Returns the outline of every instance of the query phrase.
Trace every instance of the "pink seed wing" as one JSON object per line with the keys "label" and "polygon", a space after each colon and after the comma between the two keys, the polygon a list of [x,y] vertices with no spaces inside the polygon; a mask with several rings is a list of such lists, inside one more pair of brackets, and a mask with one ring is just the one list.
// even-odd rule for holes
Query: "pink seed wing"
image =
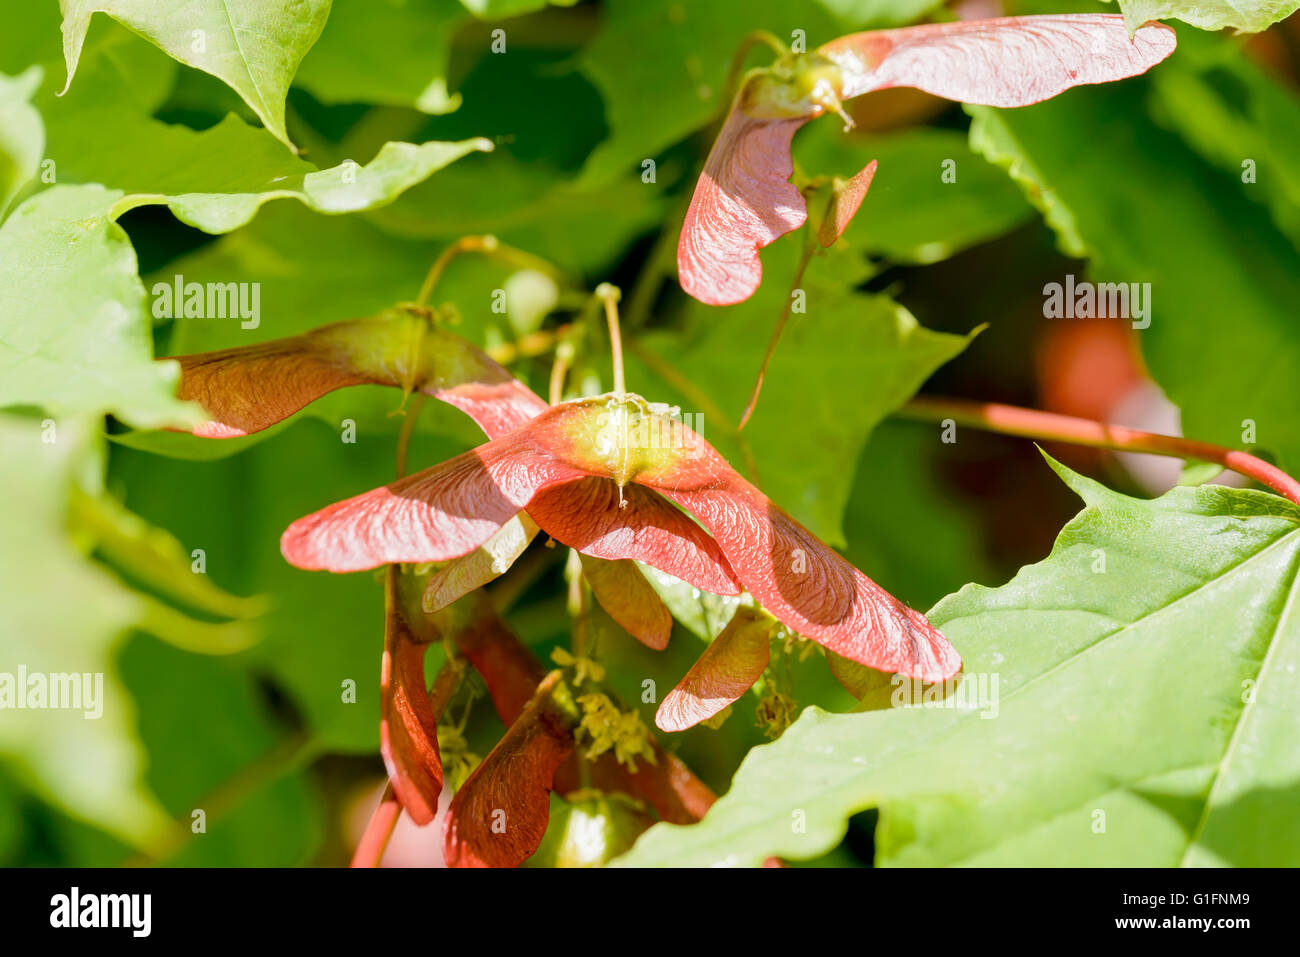
{"label": "pink seed wing", "polygon": [[771,620],[755,609],[740,606],[726,627],[705,650],[674,689],[665,696],[656,714],[656,726],[667,732],[682,731],[716,715],[742,696],[763,673],[770,660],[770,634],[773,626]]}
{"label": "pink seed wing", "polygon": [[667,493],[702,520],[714,533],[747,588],[764,607],[793,630],[850,659],[873,668],[930,681],[946,680],[961,668],[960,656],[920,612],[905,607],[751,486],[724,498],[715,492]]}
{"label": "pink seed wing", "polygon": [[722,595],[736,595],[742,587],[719,545],[698,524],[655,492],[634,484],[624,487],[621,508],[618,486],[608,478],[584,477],[577,481],[554,485],[540,491],[527,506],[530,517],[552,538],[589,556],[605,559],[636,559],[703,590]]}
{"label": "pink seed wing", "polygon": [[629,559],[605,560],[580,553],[583,573],[597,602],[625,630],[643,644],[654,650],[661,651],[667,647],[672,629],[672,616],[634,561]]}
{"label": "pink seed wing", "polygon": [[505,573],[527,548],[539,530],[526,513],[520,513],[505,523],[487,541],[472,552],[439,569],[429,580],[422,601],[423,610],[428,613],[437,612]]}
{"label": "pink seed wing", "polygon": [[[418,826],[430,823],[436,814],[439,795],[444,783],[437,737],[437,718],[433,712],[425,679],[424,660],[427,645],[417,643],[395,603],[391,602],[386,626],[384,659],[381,680],[380,750],[394,792],[410,817]],[[394,588],[395,570],[390,569],[390,588]]]}
{"label": "pink seed wing", "polygon": [[822,247],[828,248],[838,241],[859,209],[871,184],[878,163],[873,160],[839,189],[836,193],[825,218],[822,222],[818,232],[818,241]]}
{"label": "pink seed wing", "polygon": [[791,147],[793,135],[810,117],[776,120],[759,120],[748,116],[735,104],[710,153],[684,221],[678,244],[678,268],[680,284],[687,293],[708,305],[728,305],[747,300],[761,283],[762,268],[758,250],[801,226],[806,218],[805,200],[789,180],[793,170]]}
{"label": "pink seed wing", "polygon": [[339,366],[315,353],[306,337],[293,337],[250,346],[171,358],[181,365],[182,375],[178,398],[199,402],[211,418],[194,427],[193,434],[203,438],[232,438],[261,431],[285,419],[318,398],[338,388],[365,383],[366,378]]}
{"label": "pink seed wing", "polygon": [[485,759],[458,790],[448,810],[445,837],[445,859],[450,867],[516,867],[532,855],[540,844],[549,823],[549,801],[556,774],[575,750],[571,718],[554,705],[549,696],[550,687],[545,681],[534,698]]}
{"label": "pink seed wing", "polygon": [[691,512],[711,532],[742,584],[769,612],[794,631],[868,667],[931,681],[945,680],[961,668],[960,655],[922,614],[903,605],[827,546],[744,479],[703,438],[691,432],[690,455],[667,473],[639,479]]}
{"label": "pink seed wing", "polygon": [[526,505],[539,489],[584,475],[534,447],[525,431],[516,431],[433,467],[370,492],[337,503],[293,523],[283,534],[280,547],[285,558],[296,567],[344,572],[362,570],[393,562],[447,561],[473,552]]}
{"label": "pink seed wing", "polygon": [[547,409],[548,404],[517,379],[508,376],[508,381],[491,383],[472,382],[431,390],[429,395],[454,406],[472,418],[489,438],[496,438],[521,426]]}
{"label": "pink seed wing", "polygon": [[1018,107],[1048,99],[1074,86],[1109,82],[1141,74],[1171,54],[1177,45],[1174,30],[1153,22],[1140,27],[1130,40],[1121,14],[1081,14],[1016,17],[926,25],[854,34],[830,42],[817,51],[837,63],[843,75],[843,100],[890,87],[909,86],[955,101],[1001,107]]}
{"label": "pink seed wing", "polygon": [[410,326],[378,317],[337,322],[297,336],[231,349],[172,357],[183,369],[179,397],[199,402],[211,418],[194,429],[194,434],[206,438],[228,438],[257,432],[278,423],[334,389],[367,383],[417,388],[460,409],[476,421],[491,439],[518,427],[548,408],[544,401],[472,343],[442,329],[424,331],[414,363],[415,368],[395,366],[387,353],[402,354],[412,333]]}

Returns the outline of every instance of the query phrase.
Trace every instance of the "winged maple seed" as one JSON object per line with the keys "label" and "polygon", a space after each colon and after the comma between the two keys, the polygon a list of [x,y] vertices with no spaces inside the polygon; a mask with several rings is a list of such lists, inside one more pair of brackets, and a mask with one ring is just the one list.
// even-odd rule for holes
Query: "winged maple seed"
{"label": "winged maple seed", "polygon": [[[444,858],[451,867],[516,866],[538,849],[549,822],[549,799],[557,773],[576,752],[575,730],[580,722],[580,710],[559,672],[553,672],[540,683],[536,693],[491,753],[458,790],[448,811]],[[489,836],[493,819],[512,823],[493,840]]]}
{"label": "winged maple seed", "polygon": [[[412,820],[419,825],[429,824],[436,814],[438,797],[444,784],[442,761],[438,741],[438,723],[448,695],[438,687],[432,694],[427,690],[424,663],[428,640],[435,636],[419,634],[422,630],[403,606],[401,591],[402,577],[398,568],[388,569],[385,584],[386,613],[384,650],[381,678],[380,750],[393,791]],[[450,637],[456,636],[459,627],[443,627],[443,633]]]}
{"label": "winged maple seed", "polygon": [[[1173,52],[1177,41],[1173,29],[1151,21],[1129,37],[1121,15],[1084,14],[1018,17],[928,25],[860,33],[839,38],[810,53],[787,54],[770,67],[750,72],[741,86],[705,166],[683,224],[678,247],[679,278],[684,291],[708,305],[728,305],[746,300],[762,281],[758,250],[803,225],[807,217],[806,199],[789,180],[793,172],[791,145],[795,132],[810,120],[830,111],[845,117],[842,102],[873,91],[906,85],[957,102],[1016,108],[1045,100],[1075,86],[1108,82],[1141,74]],[[871,175],[864,170],[851,211],[838,213],[819,238],[838,237],[866,191]]]}
{"label": "winged maple seed", "polygon": [[[505,637],[495,616],[466,618],[456,601],[505,571],[540,531],[575,550],[592,593],[618,623],[653,649],[666,647],[673,620],[637,564],[638,560],[710,593],[746,596],[734,619],[663,703],[659,727],[674,731],[711,718],[763,674],[775,621],[826,646],[829,659],[935,681],[946,679],[960,669],[960,657],[922,615],[898,603],[746,482],[716,451],[663,407],[623,392],[549,406],[476,347],[435,327],[426,311],[399,309],[261,345],[182,358],[182,396],[199,400],[213,418],[195,432],[213,438],[264,430],[332,389],[370,381],[421,391],[458,406],[478,422],[491,440],[464,455],[297,521],[283,534],[282,551],[298,567],[344,572],[388,565],[388,615],[382,683],[381,749],[396,796],[417,824],[433,821],[443,780],[437,730],[445,695],[426,691],[423,651],[439,635],[454,642],[483,677],[509,732],[459,790],[447,812],[446,859],[454,865],[517,864],[532,854],[546,829],[549,791],[570,792],[578,785],[572,758],[592,713],[562,680]],[[650,764],[626,768],[616,752],[588,753],[590,781],[601,789],[641,795],[663,819],[680,823],[700,818],[713,795],[640,730],[635,737]],[[431,572],[419,603],[404,592],[416,578],[397,566],[446,562]],[[482,807],[510,807],[510,841],[502,841]]]}
{"label": "winged maple seed", "polygon": [[[192,429],[194,434],[206,438],[230,438],[259,432],[285,419],[332,390],[360,384],[381,384],[424,393],[455,406],[470,416],[490,438],[506,433],[545,410],[548,404],[486,354],[465,339],[438,327],[428,309],[400,305],[369,318],[340,321],[300,335],[232,349],[168,358],[181,364],[180,398],[197,401],[210,417]],[[634,564],[627,562],[608,563],[590,558],[583,563],[596,600],[619,624],[652,649],[666,648],[672,619]],[[523,514],[476,554],[446,567],[430,582],[424,609],[433,613],[505,572],[537,534],[537,525]],[[534,507],[547,509],[544,500]]]}
{"label": "winged maple seed", "polygon": [[772,621],[760,611],[747,606],[739,606],[729,623],[709,645],[675,688],[664,697],[656,714],[656,725],[666,731],[681,731],[714,717],[739,698],[758,680],[769,665]]}
{"label": "winged maple seed", "polygon": [[437,326],[428,310],[420,307],[394,307],[372,317],[336,322],[297,336],[227,350],[168,357],[181,365],[182,377],[178,397],[198,402],[211,418],[192,429],[195,435],[208,438],[231,438],[263,431],[335,389],[362,384],[390,385],[429,395],[463,410],[490,436],[509,430],[547,407],[543,401],[499,364],[464,339]]}
{"label": "winged maple seed", "polygon": [[[518,865],[534,852],[549,820],[549,791],[570,795],[581,790],[584,778],[576,763],[578,717],[571,693],[558,672],[549,675],[539,660],[504,624],[484,594],[437,615],[422,614],[419,608],[420,575],[390,566],[386,581],[387,616],[382,687],[381,750],[393,790],[409,816],[420,826],[433,822],[443,784],[437,717],[447,703],[457,675],[444,669],[427,692],[422,660],[430,643],[448,640],[482,677],[494,707],[509,732],[459,788],[446,813],[445,858],[451,866]],[[715,796],[677,759],[648,738],[649,760],[630,769],[609,752],[587,756],[586,780],[603,792],[630,794],[653,809],[661,820],[682,824],[701,819]],[[512,826],[504,834],[494,828],[497,816],[476,814],[483,794],[510,796],[488,807],[505,809]]]}
{"label": "winged maple seed", "polygon": [[958,654],[921,614],[904,606],[805,529],[732,469],[722,456],[693,431],[679,448],[629,442],[626,437],[668,427],[666,411],[633,394],[611,394],[557,404],[517,429],[430,469],[329,507],[292,524],[282,537],[282,553],[296,567],[347,572],[391,563],[449,561],[472,553],[524,510],[548,536],[587,555],[605,559],[635,559],[714,594],[736,595],[745,590],[784,626],[859,664],[928,681],[945,681],[961,668]]}

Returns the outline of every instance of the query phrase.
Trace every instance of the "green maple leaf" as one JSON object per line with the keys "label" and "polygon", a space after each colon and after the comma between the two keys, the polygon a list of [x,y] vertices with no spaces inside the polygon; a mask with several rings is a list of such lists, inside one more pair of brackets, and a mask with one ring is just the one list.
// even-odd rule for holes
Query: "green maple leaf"
{"label": "green maple leaf", "polygon": [[13,79],[0,73],[0,220],[2,220],[10,203],[36,173],[44,150],[44,131],[40,115],[30,103],[31,97],[40,84],[42,72],[38,67],[33,67]]}
{"label": "green maple leaf", "polygon": [[1205,30],[1219,30],[1231,28],[1239,32],[1257,33],[1294,13],[1300,6],[1296,0],[1118,0],[1129,30],[1133,31],[1149,20],[1177,19]]}
{"label": "green maple leaf", "polygon": [[728,792],[697,826],[653,828],[621,862],[638,865],[760,864],[767,856],[809,859],[834,848],[853,812],[879,807],[878,864],[1063,865],[1293,865],[1300,863],[1300,823],[1293,811],[1300,793],[1300,753],[1294,747],[1300,667],[1300,508],[1270,494],[1211,486],[1175,489],[1153,502],[1125,497],[1056,465],[1056,469],[1087,505],[1062,532],[1050,556],[996,589],[971,584],[940,602],[929,615],[963,654],[965,680],[984,695],[966,694],[966,708],[890,708],[838,716],[810,707],[779,741],[750,753]]}
{"label": "green maple leaf", "polygon": [[321,33],[330,11],[330,0],[193,0],[184,4],[151,0],[61,0],[63,44],[68,87],[72,82],[92,15],[101,11],[146,38],[180,62],[218,77],[236,91],[276,137],[292,148],[285,126],[285,98],[299,64]]}

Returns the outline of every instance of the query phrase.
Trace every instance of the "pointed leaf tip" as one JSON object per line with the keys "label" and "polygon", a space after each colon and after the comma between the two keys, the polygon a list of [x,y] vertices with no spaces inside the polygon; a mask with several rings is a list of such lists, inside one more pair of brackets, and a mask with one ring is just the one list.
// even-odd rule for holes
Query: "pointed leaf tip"
{"label": "pointed leaf tip", "polygon": [[179,62],[217,77],[236,92],[276,138],[296,153],[285,127],[285,98],[300,63],[321,34],[330,10],[330,0],[296,0],[292,3],[268,3],[263,0],[192,0],[184,4],[131,2],[127,0],[60,0],[64,56],[67,72],[64,93],[72,82],[92,15],[101,11],[146,39]]}

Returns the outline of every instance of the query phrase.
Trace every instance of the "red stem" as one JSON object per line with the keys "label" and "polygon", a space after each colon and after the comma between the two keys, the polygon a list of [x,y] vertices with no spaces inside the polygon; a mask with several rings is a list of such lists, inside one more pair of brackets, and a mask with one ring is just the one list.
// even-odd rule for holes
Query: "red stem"
{"label": "red stem", "polygon": [[752,389],[750,397],[737,427],[737,432],[743,430],[756,408],[763,386],[768,368],[791,312],[795,291],[801,286],[805,272],[816,249],[816,244],[810,235],[805,245],[802,255],[791,283],[790,291],[768,344],[766,352]]}
{"label": "red stem", "polygon": [[350,866],[356,868],[377,868],[403,809],[390,784],[387,785],[378,805],[373,813],[353,856]]}
{"label": "red stem", "polygon": [[1076,445],[1207,461],[1256,480],[1296,504],[1300,506],[1300,482],[1273,465],[1249,453],[1191,439],[1148,432],[1086,419],[1001,404],[933,396],[916,396],[897,412],[902,417],[927,421],[950,419],[959,424],[1003,434],[1063,442]]}

